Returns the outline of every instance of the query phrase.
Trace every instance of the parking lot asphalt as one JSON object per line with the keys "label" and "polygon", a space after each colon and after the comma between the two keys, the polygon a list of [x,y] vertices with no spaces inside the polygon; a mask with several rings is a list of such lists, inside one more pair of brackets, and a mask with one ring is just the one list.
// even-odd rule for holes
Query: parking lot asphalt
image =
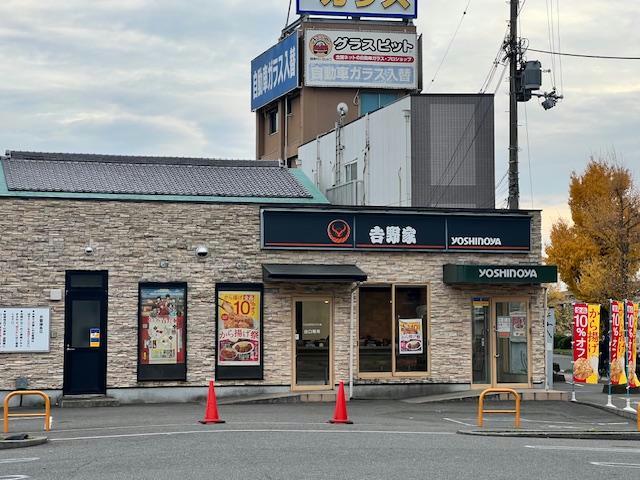
{"label": "parking lot asphalt", "polygon": [[[195,404],[148,405],[87,409],[55,409],[53,427],[46,445],[26,449],[0,451],[0,480],[39,479],[218,479],[346,479],[507,478],[532,479],[556,477],[594,479],[605,475],[637,480],[640,470],[640,442],[559,440],[471,437],[456,434],[459,429],[475,429],[476,407],[475,402],[456,402],[415,405],[396,401],[353,401],[348,406],[353,425],[332,425],[327,423],[333,412],[333,405],[317,403],[273,405],[226,405],[220,407],[220,414],[227,423],[220,425],[199,425],[205,407]],[[563,402],[523,402],[522,426],[529,429],[635,430],[634,422],[591,407]],[[11,431],[39,431],[40,420],[11,420]],[[510,416],[492,415],[485,420],[488,428],[502,428],[513,424]],[[502,402],[488,402],[487,408],[503,408]]]}

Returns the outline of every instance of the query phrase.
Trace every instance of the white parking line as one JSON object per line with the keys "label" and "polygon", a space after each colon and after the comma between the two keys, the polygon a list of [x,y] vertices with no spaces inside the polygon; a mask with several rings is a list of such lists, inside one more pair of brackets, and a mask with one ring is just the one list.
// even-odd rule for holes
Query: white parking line
{"label": "white parking line", "polygon": [[587,451],[594,452],[619,453],[640,453],[640,449],[636,448],[595,447],[573,446],[564,446],[560,445],[556,446],[542,445],[525,445],[526,448],[542,450],[572,451],[579,454],[579,453]]}
{"label": "white parking line", "polygon": [[451,422],[462,425],[474,427],[477,425],[469,423],[449,418],[443,418],[443,420]]}
{"label": "white parking line", "polygon": [[27,462],[31,462],[39,460],[39,458],[37,457],[31,457],[27,458],[18,458],[0,459],[0,464],[19,463]]}
{"label": "white parking line", "polygon": [[408,436],[415,435],[419,436],[436,435],[455,435],[455,432],[396,431],[384,430],[331,430],[327,429],[319,430],[287,429],[224,429],[219,430],[197,430],[170,432],[158,432],[110,435],[60,438],[53,438],[49,440],[53,442],[80,441],[98,439],[132,438],[137,437],[170,436],[179,435],[202,434],[244,433],[308,433],[341,434],[375,434],[398,435],[404,435]]}
{"label": "white parking line", "polygon": [[623,468],[640,469],[640,464],[619,463],[605,462],[590,462],[590,464],[597,466],[616,468]]}
{"label": "white parking line", "polygon": [[31,478],[31,477],[24,475],[8,475],[6,476],[0,476],[0,480],[26,480]]}
{"label": "white parking line", "polygon": [[[573,422],[554,420],[534,420],[525,418],[521,418],[522,423],[534,423],[552,425],[591,425],[606,426],[627,425],[631,422]],[[499,418],[493,417],[488,419],[495,422],[513,422],[513,417],[509,418]],[[456,420],[460,423],[466,421],[475,421],[475,419],[469,418],[461,418]],[[453,418],[448,420],[453,421]]]}

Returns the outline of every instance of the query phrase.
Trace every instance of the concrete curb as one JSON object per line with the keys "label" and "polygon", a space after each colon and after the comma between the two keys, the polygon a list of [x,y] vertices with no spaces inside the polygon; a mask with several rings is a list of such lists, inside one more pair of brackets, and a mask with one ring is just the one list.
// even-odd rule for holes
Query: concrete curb
{"label": "concrete curb", "polygon": [[598,404],[591,402],[579,401],[573,402],[574,403],[587,406],[600,410],[605,411],[610,413],[624,418],[633,420],[637,420],[637,414],[635,413],[628,412],[618,408],[615,409],[609,408],[604,405]]}
{"label": "concrete curb", "polygon": [[590,440],[594,439],[603,440],[640,440],[640,432],[602,431],[548,431],[526,430],[458,430],[458,434],[474,436],[507,437],[537,438],[560,439],[581,439]]}
{"label": "concrete curb", "polygon": [[2,438],[0,438],[0,450],[7,449],[21,448],[40,445],[48,442],[48,437],[32,437],[24,440],[5,440]]}

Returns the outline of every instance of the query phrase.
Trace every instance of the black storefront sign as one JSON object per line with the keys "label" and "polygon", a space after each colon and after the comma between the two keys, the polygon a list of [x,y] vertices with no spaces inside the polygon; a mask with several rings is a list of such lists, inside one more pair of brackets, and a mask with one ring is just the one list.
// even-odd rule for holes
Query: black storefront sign
{"label": "black storefront sign", "polygon": [[530,252],[531,216],[524,214],[492,214],[466,215],[413,212],[409,213],[393,212],[350,211],[346,210],[318,211],[297,209],[287,210],[263,209],[262,214],[262,247],[266,249],[293,249],[401,251],[427,251],[519,253]]}
{"label": "black storefront sign", "polygon": [[443,266],[443,281],[447,284],[527,284],[556,283],[558,276],[556,266],[531,265],[457,265],[449,264]]}

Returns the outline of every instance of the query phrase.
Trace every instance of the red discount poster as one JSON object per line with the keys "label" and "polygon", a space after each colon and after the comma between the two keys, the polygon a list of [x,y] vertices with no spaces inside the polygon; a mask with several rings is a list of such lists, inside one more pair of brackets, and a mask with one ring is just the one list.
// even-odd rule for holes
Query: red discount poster
{"label": "red discount poster", "polygon": [[629,387],[634,388],[640,386],[640,382],[637,376],[636,371],[637,345],[637,337],[638,305],[633,303],[632,301],[627,301],[626,304],[627,331],[628,341],[628,368],[627,373],[628,375]]}
{"label": "red discount poster", "polygon": [[597,367],[598,357],[596,352],[595,359],[595,370],[590,359],[589,338],[589,329],[590,325],[589,318],[589,305],[585,303],[575,303],[573,306],[573,359],[574,363],[573,367],[574,371],[573,374],[575,383],[592,383],[597,382]]}
{"label": "red discount poster", "polygon": [[611,337],[610,342],[610,383],[613,385],[626,385],[627,379],[625,372],[625,355],[626,351],[625,344],[624,313],[624,306],[623,302],[612,300],[610,306]]}

